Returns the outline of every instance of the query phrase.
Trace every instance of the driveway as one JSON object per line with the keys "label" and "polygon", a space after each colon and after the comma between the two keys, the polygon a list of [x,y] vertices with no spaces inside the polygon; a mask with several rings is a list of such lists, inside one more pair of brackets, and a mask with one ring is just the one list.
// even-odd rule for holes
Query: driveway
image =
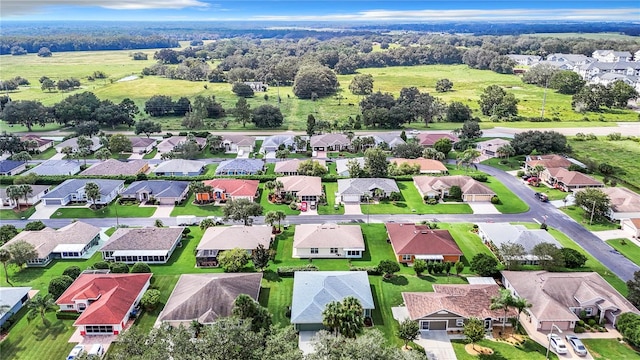
{"label": "driveway", "polygon": [[604,241],[614,239],[625,238],[629,239],[631,235],[627,232],[623,230],[607,230],[605,231],[593,231],[592,233]]}
{"label": "driveway", "polygon": [[146,154],[133,153],[127,158],[130,160],[143,159],[143,158]]}
{"label": "driveway", "polygon": [[152,217],[153,218],[164,218],[171,217],[170,215],[174,208],[174,205],[157,205],[157,208]]}
{"label": "driveway", "polygon": [[443,330],[432,330],[430,331],[425,331],[421,332],[419,338],[415,342],[424,348],[429,360],[456,360],[457,358],[447,332]]}
{"label": "driveway", "polygon": [[61,153],[57,153],[53,155],[49,160],[62,160],[65,156],[65,154]]}
{"label": "driveway", "polygon": [[300,350],[302,350],[303,354],[306,355],[312,353],[313,353],[314,348],[312,340],[316,335],[318,333],[315,331],[300,331],[299,334],[299,344],[298,346]]}
{"label": "driveway", "polygon": [[470,206],[474,214],[501,214],[494,205],[488,202],[468,202],[467,204]]}
{"label": "driveway", "polygon": [[347,215],[361,215],[363,214],[361,209],[360,204],[346,204],[346,203],[342,206],[344,206],[344,214]]}
{"label": "driveway", "polygon": [[50,219],[51,216],[56,212],[59,207],[55,206],[45,206],[43,201],[40,202],[40,203],[36,205],[36,211],[31,215],[30,220],[43,219]]}

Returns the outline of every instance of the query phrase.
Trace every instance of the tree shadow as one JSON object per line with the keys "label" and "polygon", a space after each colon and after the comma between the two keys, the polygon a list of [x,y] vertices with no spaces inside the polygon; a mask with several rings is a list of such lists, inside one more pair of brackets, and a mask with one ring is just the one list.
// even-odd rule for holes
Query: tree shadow
{"label": "tree shadow", "polygon": [[373,321],[373,325],[384,325],[384,319],[382,315],[381,306],[382,308],[380,301],[378,297],[378,293],[376,289],[375,285],[370,285],[375,307],[372,311],[372,312],[371,316]]}
{"label": "tree shadow", "polygon": [[425,275],[424,272],[423,274],[418,276],[419,279],[430,282],[434,283],[438,280],[436,278],[428,274]]}
{"label": "tree shadow", "polygon": [[401,275],[396,275],[388,279],[383,277],[383,281],[398,286],[405,286],[409,284],[408,280],[405,276]]}
{"label": "tree shadow", "polygon": [[268,269],[263,272],[263,278],[268,281],[271,282],[280,282],[283,280],[282,279],[277,273],[270,269]]}
{"label": "tree shadow", "polygon": [[18,346],[23,343],[24,337],[22,336],[18,336],[16,337],[9,337],[0,342],[0,353],[3,359],[15,359],[17,354],[25,350],[25,346]]}
{"label": "tree shadow", "polygon": [[42,341],[49,337],[52,339],[56,339],[60,335],[66,333],[66,326],[62,320],[59,320],[52,322],[48,320],[43,324],[40,318],[39,318],[33,320],[39,321],[39,324],[35,326],[35,330],[32,333],[37,341]]}

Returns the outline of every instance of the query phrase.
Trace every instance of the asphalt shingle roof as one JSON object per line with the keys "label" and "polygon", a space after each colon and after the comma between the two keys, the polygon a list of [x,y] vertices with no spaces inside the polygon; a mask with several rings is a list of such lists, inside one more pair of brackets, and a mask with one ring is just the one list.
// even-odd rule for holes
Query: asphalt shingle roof
{"label": "asphalt shingle roof", "polygon": [[7,160],[3,160],[1,161],[0,162],[0,173],[7,173],[21,166],[25,165],[25,162],[21,161]]}
{"label": "asphalt shingle roof", "polygon": [[189,185],[189,182],[185,181],[152,180],[148,180],[146,181],[138,181],[131,183],[131,185],[121,192],[122,195],[131,196],[143,191],[147,191],[156,198],[180,197]]}
{"label": "asphalt shingle roof", "polygon": [[264,162],[259,159],[234,159],[222,161],[216,169],[216,174],[222,174],[230,172],[236,172],[255,173],[262,170],[264,166]]}
{"label": "asphalt shingle roof", "polygon": [[45,195],[42,197],[48,199],[56,199],[63,198],[69,194],[76,192],[90,182],[96,183],[99,186],[101,195],[105,196],[112,192],[115,189],[123,185],[125,181],[121,180],[90,179],[68,179]]}
{"label": "asphalt shingle roof", "polygon": [[152,171],[155,173],[196,173],[201,171],[206,164],[202,161],[192,160],[176,159],[172,159],[161,163]]}
{"label": "asphalt shingle roof", "polygon": [[38,175],[74,175],[80,171],[80,162],[73,160],[47,160],[39,165],[27,171],[25,174],[34,173]]}
{"label": "asphalt shingle roof", "polygon": [[148,227],[146,228],[120,228],[115,231],[106,243],[102,246],[101,251],[132,250],[170,250],[181,237],[183,229],[180,227],[170,227],[164,228]]}
{"label": "asphalt shingle roof", "polygon": [[115,159],[107,159],[106,161],[100,162],[93,165],[89,168],[83,171],[80,175],[135,175],[141,172],[148,165],[147,161],[139,159],[138,160],[122,161]]}

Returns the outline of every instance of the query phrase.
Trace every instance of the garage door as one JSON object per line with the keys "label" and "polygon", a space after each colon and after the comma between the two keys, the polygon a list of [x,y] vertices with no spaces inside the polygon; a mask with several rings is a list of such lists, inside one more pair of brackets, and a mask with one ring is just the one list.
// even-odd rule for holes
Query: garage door
{"label": "garage door", "polygon": [[343,195],[342,198],[343,202],[348,203],[360,203],[360,195]]}
{"label": "garage door", "polygon": [[633,225],[630,220],[626,220],[628,221],[625,221],[622,227],[622,230],[626,231],[634,236],[638,235],[636,234],[636,230],[637,231]]}
{"label": "garage door", "polygon": [[62,200],[58,199],[45,199],[45,205],[54,205],[61,206],[62,204]]}
{"label": "garage door", "polygon": [[421,321],[420,324],[421,330],[425,331],[428,330],[446,330],[447,321]]}

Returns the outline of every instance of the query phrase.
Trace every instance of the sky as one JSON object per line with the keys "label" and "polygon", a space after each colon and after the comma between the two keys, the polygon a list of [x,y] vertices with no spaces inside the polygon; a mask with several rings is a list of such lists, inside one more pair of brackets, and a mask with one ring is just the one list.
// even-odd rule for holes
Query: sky
{"label": "sky", "polygon": [[365,22],[387,21],[410,22],[437,21],[498,21],[553,20],[588,21],[635,21],[640,23],[640,1],[575,0],[571,1],[537,0],[522,1],[516,0],[471,1],[455,0],[415,0],[411,1],[345,0],[341,1],[279,0],[0,0],[0,20],[90,20],[113,21],[218,21],[225,20],[248,21],[314,21]]}

